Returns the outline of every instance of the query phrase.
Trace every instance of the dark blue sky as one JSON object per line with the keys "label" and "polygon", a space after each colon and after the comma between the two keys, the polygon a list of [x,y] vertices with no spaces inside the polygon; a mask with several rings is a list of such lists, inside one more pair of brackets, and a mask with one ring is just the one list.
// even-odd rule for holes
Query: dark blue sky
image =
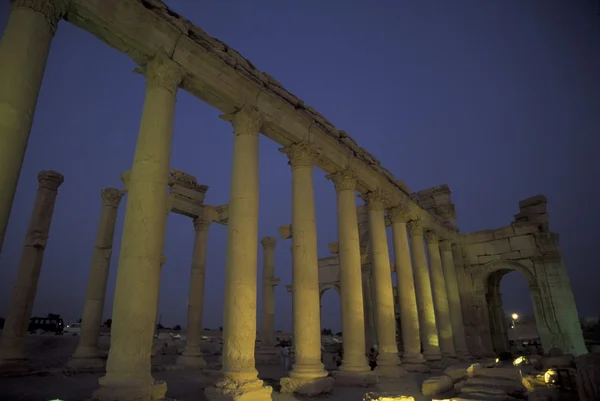
{"label": "dark blue sky", "polygon": [[[344,129],[414,191],[444,183],[450,185],[459,215],[458,223],[462,233],[508,225],[518,210],[518,200],[540,193],[548,196],[551,229],[559,234],[580,314],[598,314],[600,257],[597,251],[600,195],[598,149],[600,120],[600,21],[595,0],[466,1],[398,0],[359,1],[173,0],[167,3],[175,10],[231,46],[322,113],[340,129]],[[131,167],[144,96],[144,77],[133,73],[134,62],[85,32],[62,21],[52,47],[0,265],[0,316],[5,315],[20,253],[37,186],[36,173],[43,169],[54,169],[66,175],[60,190],[33,313],[60,313],[70,320],[80,317],[99,215],[101,187],[121,186],[119,175]],[[231,125],[217,118],[219,112],[181,90],[178,97],[171,166],[196,176],[199,182],[210,186],[206,200],[209,204],[227,204],[233,139]],[[185,325],[193,230],[190,219],[172,214],[168,222],[160,303],[163,323]],[[291,173],[277,144],[262,136],[260,143],[260,236],[277,235],[276,227],[291,222]],[[206,327],[220,327],[222,316],[226,227],[213,226],[210,231],[204,318]],[[335,191],[322,172],[315,169],[316,206],[320,256],[328,256],[327,242],[336,241]],[[283,285],[291,282],[290,242],[280,240],[276,248],[276,274],[283,282],[276,290],[276,327],[291,329],[291,298]],[[513,272],[502,281],[505,309],[525,314],[532,310],[524,278]],[[110,317],[125,207],[121,203],[104,317]],[[339,295],[329,292],[324,296],[324,327],[341,328]],[[8,1],[0,2],[0,27],[3,31],[8,17]]]}

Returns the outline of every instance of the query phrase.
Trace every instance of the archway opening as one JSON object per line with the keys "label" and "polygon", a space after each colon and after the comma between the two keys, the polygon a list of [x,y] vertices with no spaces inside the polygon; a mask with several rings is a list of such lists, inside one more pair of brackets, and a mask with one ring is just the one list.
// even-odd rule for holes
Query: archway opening
{"label": "archway opening", "polygon": [[323,289],[320,295],[321,317],[321,334],[322,356],[322,361],[325,365],[327,369],[332,369],[339,360],[337,356],[342,346],[343,339],[341,309],[341,298],[337,287],[333,286],[328,288]]}
{"label": "archway opening", "polygon": [[486,296],[493,350],[498,354],[505,352],[510,352],[514,354],[532,354],[541,351],[541,340],[536,321],[531,294],[531,284],[526,276],[520,272],[513,269],[504,268],[493,272],[488,276]]}

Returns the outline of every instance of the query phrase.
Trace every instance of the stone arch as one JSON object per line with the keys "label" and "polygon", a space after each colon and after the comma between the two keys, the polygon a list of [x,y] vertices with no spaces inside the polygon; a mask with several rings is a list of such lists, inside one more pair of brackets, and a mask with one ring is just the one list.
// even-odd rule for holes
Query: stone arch
{"label": "stone arch", "polygon": [[[323,283],[319,285],[319,298],[320,310],[323,307],[322,298],[327,291],[332,290],[337,293],[340,301],[340,308],[341,306],[341,291],[339,282],[331,282],[327,283]],[[323,321],[321,321],[321,329],[326,328]],[[341,318],[341,308],[339,314],[339,318]],[[328,328],[332,328],[329,325]],[[321,317],[322,318],[322,313]]]}

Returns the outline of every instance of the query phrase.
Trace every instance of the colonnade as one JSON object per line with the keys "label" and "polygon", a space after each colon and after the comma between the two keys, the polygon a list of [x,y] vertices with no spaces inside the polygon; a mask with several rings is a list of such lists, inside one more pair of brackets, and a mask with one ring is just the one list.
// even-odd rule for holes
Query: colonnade
{"label": "colonnade", "polygon": [[[112,316],[111,345],[104,375],[93,398],[99,400],[157,400],[165,397],[166,385],[151,376],[151,353],[159,288],[166,215],[170,209],[166,191],[168,177],[176,95],[185,75],[183,70],[165,54],[158,53],[142,68],[146,79],[145,99],[133,163],[127,186],[127,200]],[[262,113],[247,103],[234,113],[222,117],[233,125],[234,138],[225,270],[222,367],[219,382],[204,391],[208,399],[231,399],[244,393],[253,399],[271,399],[272,389],[259,379],[255,364],[258,226],[258,138],[263,122]],[[68,1],[59,0],[15,1],[0,48],[0,103],[9,107],[0,107],[0,159],[6,162],[0,174],[0,242],[5,230],[25,150],[49,48],[57,23],[67,10]],[[321,362],[321,349],[318,267],[313,182],[314,149],[306,140],[281,149],[289,157],[292,173],[293,313],[296,362],[288,376],[281,379],[282,391],[314,394],[330,390],[332,383]],[[339,379],[371,377],[364,356],[365,344],[362,313],[356,313],[362,304],[360,257],[354,196],[356,179],[350,168],[329,175],[337,191],[344,335],[348,336]],[[442,283],[452,281],[451,267],[433,279],[437,295],[432,296],[420,220],[412,220],[409,225],[413,254],[416,308],[412,301],[403,306],[403,324],[414,318],[403,332],[411,345],[404,348],[407,361],[420,362],[417,335],[423,339],[424,357],[428,360],[440,360],[440,336],[442,353],[452,357],[454,336],[447,322],[458,321],[458,316],[447,318],[448,310],[438,308],[437,312],[444,331],[438,336],[435,307],[444,298],[437,299]],[[384,218],[385,210],[398,205],[388,205],[383,191],[375,190],[364,195],[369,211],[373,274],[375,318],[379,348],[378,373],[388,378],[404,374],[395,339],[394,306]],[[81,343],[75,359],[95,358],[93,320],[98,319],[102,288],[105,284],[108,243],[98,240],[93,271],[101,283],[88,291],[86,341]],[[204,222],[196,221],[196,238],[190,287],[195,293],[190,296],[189,315],[195,329],[201,327],[201,301],[198,289],[204,285]],[[2,340],[11,349],[20,349],[15,344],[24,340],[16,334],[11,337],[11,327],[21,328],[31,304],[27,291],[13,293],[14,310],[22,313],[8,316]],[[193,335],[178,363],[202,366],[198,343]],[[99,230],[98,238],[107,239],[114,229],[113,205],[102,211],[107,221]],[[52,185],[44,186],[43,197],[52,201],[62,177],[53,176]],[[406,252],[406,239],[399,233],[393,245]],[[401,256],[401,269],[409,269],[407,259]],[[430,255],[440,250],[433,244],[429,249]],[[446,256],[442,268],[451,262]],[[440,273],[438,263],[432,273]],[[417,314],[420,330],[415,329]],[[402,223],[398,223],[396,230],[402,231]],[[451,306],[450,311],[461,310]]]}

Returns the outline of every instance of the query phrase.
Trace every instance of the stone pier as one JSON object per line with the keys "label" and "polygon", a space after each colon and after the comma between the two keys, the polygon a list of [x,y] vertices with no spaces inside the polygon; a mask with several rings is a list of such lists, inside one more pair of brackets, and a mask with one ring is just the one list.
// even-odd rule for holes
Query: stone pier
{"label": "stone pier", "polygon": [[355,194],[356,178],[353,172],[348,169],[326,176],[334,182],[337,195],[338,231],[338,250],[340,270],[340,283],[342,318],[342,326],[344,354],[340,369],[335,375],[336,381],[342,384],[364,386],[375,384],[377,379],[372,373],[364,352],[365,348],[364,311],[362,291],[361,257]]}
{"label": "stone pier", "polygon": [[27,370],[27,362],[25,344],[29,321],[34,303],[45,250],[48,239],[58,188],[65,180],[60,173],[53,171],[43,171],[38,174],[38,181],[39,185],[18,267],[17,279],[13,289],[3,330],[0,336],[0,372],[14,372]]}
{"label": "stone pier", "polygon": [[99,379],[100,387],[94,394],[92,398],[103,401],[122,401],[135,400],[146,401],[163,399],[166,392],[166,382],[156,382],[151,374],[151,354],[154,337],[154,327],[160,280],[161,260],[164,242],[165,213],[170,208],[166,191],[168,180],[176,94],[183,77],[180,67],[166,56],[158,55],[143,68],[146,76],[146,94],[133,164],[127,186],[128,195],[119,261],[112,317],[111,344],[106,367],[106,375]]}
{"label": "stone pier", "polygon": [[28,142],[37,102],[51,43],[59,21],[65,14],[69,5],[69,0],[13,0],[11,12],[0,43],[0,159],[2,163],[0,170],[0,240],[0,254],[2,249],[3,242]]}
{"label": "stone pier", "polygon": [[425,252],[423,236],[424,231],[422,221],[418,219],[409,222],[407,226],[411,239],[411,247],[414,266],[414,277],[416,294],[419,317],[419,324],[424,358],[430,362],[441,361],[441,354],[432,293],[430,277]]}
{"label": "stone pier", "polygon": [[274,277],[274,251],[276,243],[276,238],[272,237],[265,237],[260,241],[263,247],[262,289],[262,307],[261,320],[260,343],[256,350],[256,361],[263,364],[274,363],[279,363],[279,359],[275,347],[275,328],[274,324],[275,314],[275,310],[274,287],[279,284],[280,280]]}
{"label": "stone pier", "polygon": [[400,310],[400,327],[403,350],[403,365],[407,370],[425,372],[429,370],[421,352],[421,341],[419,325],[419,318],[414,280],[413,270],[407,232],[407,223],[411,217],[405,206],[396,206],[388,211],[392,226],[395,264],[398,286],[398,302]]}
{"label": "stone pier", "polygon": [[98,349],[99,330],[101,326],[105,300],[107,281],[109,273],[118,206],[125,192],[111,187],[101,190],[102,204],[100,219],[96,236],[96,240],[88,282],[82,318],[81,335],[77,348],[68,366],[74,369],[92,369],[104,367],[106,355]]}
{"label": "stone pier", "polygon": [[292,171],[292,221],[293,233],[292,237],[293,249],[293,306],[295,362],[289,376],[281,379],[281,391],[313,395],[330,391],[334,380],[327,377],[328,373],[324,369],[321,359],[320,302],[316,226],[314,206],[313,171],[314,156],[313,151],[307,142],[300,142],[280,150],[288,156]]}
{"label": "stone pier", "polygon": [[448,301],[440,253],[438,238],[434,231],[427,231],[425,234],[425,240],[428,251],[430,266],[432,289],[432,293],[441,352],[443,358],[456,358]]}

